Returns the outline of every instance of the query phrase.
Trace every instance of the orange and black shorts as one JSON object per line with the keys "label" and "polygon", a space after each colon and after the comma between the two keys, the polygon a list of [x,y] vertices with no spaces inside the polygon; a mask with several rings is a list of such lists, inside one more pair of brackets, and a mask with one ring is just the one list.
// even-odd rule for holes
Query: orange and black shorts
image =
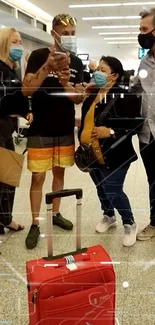
{"label": "orange and black shorts", "polygon": [[74,133],[73,135],[56,137],[41,137],[37,136],[33,137],[29,137],[27,142],[28,162],[28,169],[32,172],[40,172],[38,173],[49,171],[52,167],[56,166],[64,168],[73,166],[74,162],[74,154],[75,150],[74,137]]}

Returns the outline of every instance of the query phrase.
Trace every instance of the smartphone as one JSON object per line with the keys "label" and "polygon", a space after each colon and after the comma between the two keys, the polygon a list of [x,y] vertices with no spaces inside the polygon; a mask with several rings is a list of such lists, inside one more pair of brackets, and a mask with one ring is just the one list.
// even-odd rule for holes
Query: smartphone
{"label": "smartphone", "polygon": [[52,55],[57,56],[62,55],[66,55],[66,53],[62,52],[54,52],[54,54]]}

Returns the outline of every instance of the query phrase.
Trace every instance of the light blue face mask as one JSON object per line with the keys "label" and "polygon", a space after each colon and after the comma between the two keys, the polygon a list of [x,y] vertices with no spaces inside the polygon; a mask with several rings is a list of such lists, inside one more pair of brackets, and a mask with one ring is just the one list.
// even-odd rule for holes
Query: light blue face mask
{"label": "light blue face mask", "polygon": [[12,47],[11,45],[9,52],[9,57],[13,62],[20,61],[23,54],[23,49],[19,47]]}
{"label": "light blue face mask", "polygon": [[77,40],[76,36],[68,35],[64,35],[60,36],[56,31],[53,32],[59,37],[60,41],[60,43],[55,37],[55,39],[57,43],[61,49],[61,50],[65,52],[69,52],[75,54],[76,56],[77,52]]}
{"label": "light blue face mask", "polygon": [[90,82],[93,83],[95,83],[96,87],[99,88],[104,88],[106,86],[107,82],[107,77],[106,73],[99,71],[95,71],[93,74],[92,78]]}

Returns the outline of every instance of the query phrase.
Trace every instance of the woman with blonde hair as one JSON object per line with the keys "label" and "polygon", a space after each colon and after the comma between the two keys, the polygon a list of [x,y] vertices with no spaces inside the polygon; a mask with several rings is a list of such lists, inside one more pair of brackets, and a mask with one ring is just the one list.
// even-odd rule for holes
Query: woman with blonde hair
{"label": "woman with blonde hair", "polygon": [[[32,122],[32,115],[29,110],[28,99],[24,97],[21,91],[21,82],[17,74],[17,70],[18,66],[23,54],[23,50],[21,42],[21,37],[19,33],[13,28],[2,28],[0,31],[0,147],[6,148],[14,151],[14,146],[13,142],[12,135],[16,127],[17,120],[17,116],[22,116],[28,120],[28,124]],[[15,191],[14,187],[1,183],[0,184],[0,234],[5,234],[4,228],[7,228],[13,231],[18,231],[23,230],[24,227],[18,224],[12,220],[12,214]]]}

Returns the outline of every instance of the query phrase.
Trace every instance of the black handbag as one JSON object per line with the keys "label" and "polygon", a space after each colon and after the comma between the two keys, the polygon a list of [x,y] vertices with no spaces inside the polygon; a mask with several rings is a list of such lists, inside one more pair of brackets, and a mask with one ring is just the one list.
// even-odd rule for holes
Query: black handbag
{"label": "black handbag", "polygon": [[[75,163],[79,169],[83,172],[88,172],[90,173],[93,168],[97,167],[98,163],[98,161],[93,151],[91,144],[89,145],[84,144],[80,144],[80,145],[77,149],[74,156]],[[115,97],[110,100],[105,109],[99,116],[95,123],[96,126],[102,125],[101,122],[103,123],[103,121],[106,116],[109,112],[114,103],[118,97],[118,95],[115,96]]]}
{"label": "black handbag", "polygon": [[83,145],[81,144],[78,148],[75,153],[74,159],[77,166],[82,172],[91,172],[92,169],[95,168],[95,167],[97,160],[93,152],[91,145]]}

